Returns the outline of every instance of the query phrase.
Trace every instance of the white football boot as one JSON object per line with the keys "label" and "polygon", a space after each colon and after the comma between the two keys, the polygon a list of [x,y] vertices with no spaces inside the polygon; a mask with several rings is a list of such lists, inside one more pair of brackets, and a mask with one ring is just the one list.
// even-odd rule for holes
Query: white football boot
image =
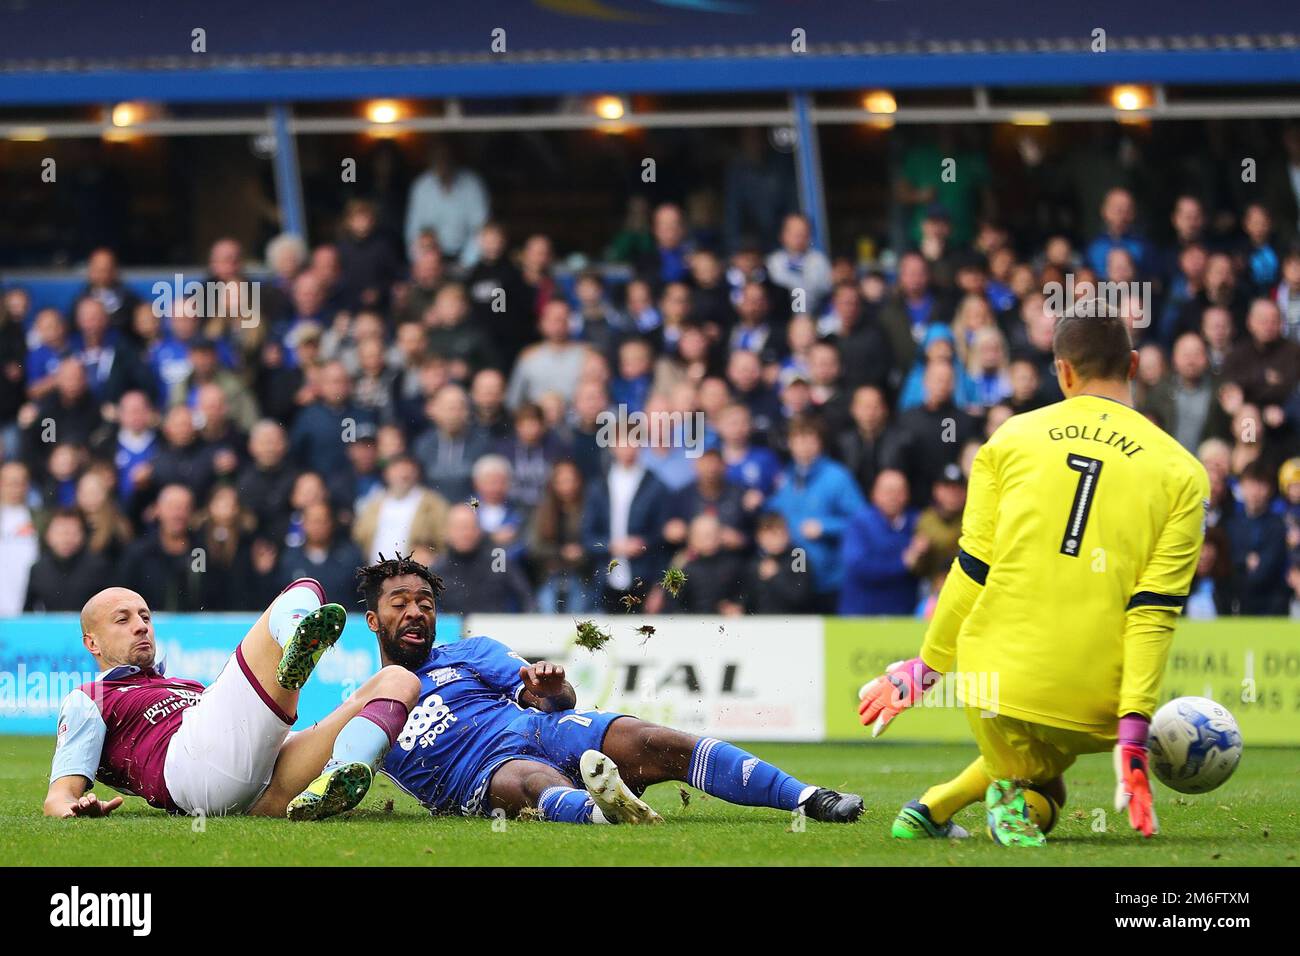
{"label": "white football boot", "polygon": [[642,824],[659,824],[663,822],[662,817],[651,807],[635,795],[622,780],[617,766],[611,758],[593,748],[584,752],[580,760],[580,771],[582,782],[592,798],[597,808],[609,823]]}

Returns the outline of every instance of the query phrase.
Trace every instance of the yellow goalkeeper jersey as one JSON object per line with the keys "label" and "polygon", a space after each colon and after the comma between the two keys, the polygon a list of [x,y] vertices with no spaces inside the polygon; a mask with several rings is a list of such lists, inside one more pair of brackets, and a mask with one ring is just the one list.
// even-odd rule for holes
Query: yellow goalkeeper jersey
{"label": "yellow goalkeeper jersey", "polygon": [[966,704],[1036,723],[1085,732],[1113,733],[1118,716],[1132,712],[1150,715],[1154,709],[1175,620],[1190,588],[1203,540],[1210,487],[1203,466],[1169,435],[1129,406],[1085,394],[1006,420],[977,454],[970,479],[959,550],[927,633],[921,657],[938,671],[957,671],[958,694]]}

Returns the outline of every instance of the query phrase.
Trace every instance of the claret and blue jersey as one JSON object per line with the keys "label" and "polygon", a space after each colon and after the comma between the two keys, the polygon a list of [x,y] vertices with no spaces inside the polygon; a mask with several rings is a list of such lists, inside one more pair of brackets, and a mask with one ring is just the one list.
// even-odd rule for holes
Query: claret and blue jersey
{"label": "claret and blue jersey", "polygon": [[548,763],[576,780],[578,762],[585,749],[599,749],[608,725],[620,715],[592,710],[576,710],[547,713],[518,703],[524,687],[519,670],[530,663],[497,640],[481,635],[450,644],[434,645],[428,659],[415,671],[421,680],[420,698],[384,764],[383,772],[433,812],[482,813],[492,773],[506,761],[523,758]]}

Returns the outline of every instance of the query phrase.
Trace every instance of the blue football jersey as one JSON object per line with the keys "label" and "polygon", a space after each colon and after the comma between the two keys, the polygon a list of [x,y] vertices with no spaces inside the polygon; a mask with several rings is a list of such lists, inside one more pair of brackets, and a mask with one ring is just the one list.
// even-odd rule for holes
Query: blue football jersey
{"label": "blue football jersey", "polygon": [[415,671],[421,680],[421,696],[383,766],[383,772],[424,805],[436,811],[458,810],[467,802],[475,777],[511,724],[526,709],[516,702],[524,686],[518,671],[529,662],[501,643],[480,635],[446,645],[434,645],[428,660]]}

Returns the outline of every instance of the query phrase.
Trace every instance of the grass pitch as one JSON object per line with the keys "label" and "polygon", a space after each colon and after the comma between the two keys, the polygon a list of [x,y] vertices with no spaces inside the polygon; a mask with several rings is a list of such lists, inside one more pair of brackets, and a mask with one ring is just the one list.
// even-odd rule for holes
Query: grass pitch
{"label": "grass pitch", "polygon": [[994,847],[983,833],[981,808],[967,808],[957,819],[976,834],[967,841],[897,842],[887,835],[896,809],[930,785],[955,773],[974,756],[974,747],[890,744],[754,745],[748,748],[804,780],[860,793],[867,801],[867,812],[857,825],[793,824],[791,815],[767,809],[730,806],[681,784],[652,787],[646,797],[667,820],[662,828],[584,827],[528,821],[494,822],[488,819],[432,818],[382,776],[357,812],[319,823],[293,824],[283,820],[236,818],[208,819],[200,832],[192,819],[166,816],[132,797],[110,819],[48,820],[41,816],[53,739],[0,736],[0,865],[274,865],[501,865],[842,865],[1295,866],[1300,852],[1300,813],[1295,774],[1300,758],[1298,749],[1248,749],[1235,776],[1218,793],[1184,797],[1161,787],[1156,795],[1162,834],[1144,842],[1111,807],[1113,779],[1109,754],[1084,757],[1067,775],[1070,799],[1045,849],[1015,851]]}

